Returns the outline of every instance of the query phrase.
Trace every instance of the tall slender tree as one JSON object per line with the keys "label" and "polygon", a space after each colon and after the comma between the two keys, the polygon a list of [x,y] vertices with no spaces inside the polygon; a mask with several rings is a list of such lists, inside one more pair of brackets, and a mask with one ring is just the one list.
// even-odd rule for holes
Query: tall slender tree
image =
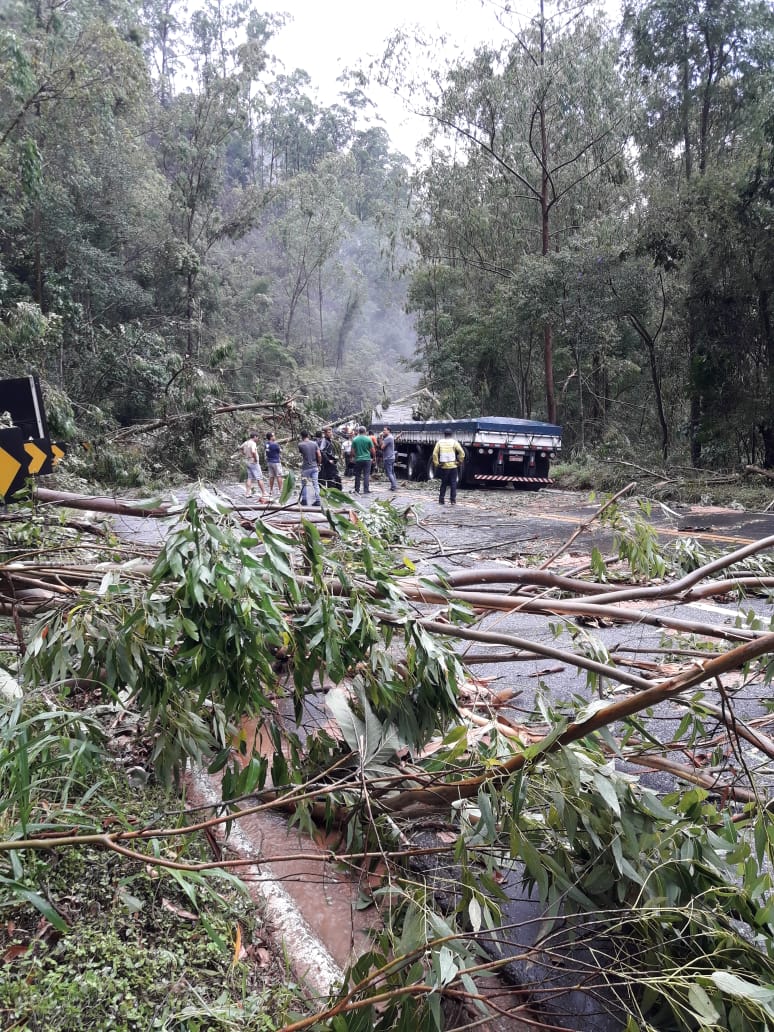
{"label": "tall slender tree", "polygon": [[[726,381],[731,396],[730,372],[745,367],[729,339],[721,346],[714,297],[727,292],[727,286],[707,283],[706,241],[714,238],[718,224],[726,223],[724,191],[748,177],[759,162],[760,145],[766,146],[755,126],[766,119],[762,113],[774,55],[774,14],[769,4],[751,0],[643,0],[626,4],[623,23],[629,64],[636,76],[641,95],[642,113],[635,137],[643,170],[649,177],[644,186],[650,197],[650,216],[644,222],[642,247],[651,253],[656,263],[665,262],[684,279],[684,316],[691,455],[694,465],[702,463],[702,453],[714,435],[712,425],[717,416],[716,391]],[[758,306],[752,296],[747,304]]]}
{"label": "tall slender tree", "polygon": [[[626,135],[623,98],[616,69],[617,45],[603,19],[583,6],[571,10],[539,0],[537,13],[524,28],[511,29],[507,42],[499,49],[481,48],[473,59],[451,68],[433,106],[436,154],[424,178],[425,185],[444,176],[465,201],[457,206],[448,190],[445,204],[452,204],[453,218],[441,216],[446,242],[440,249],[421,228],[418,237],[427,239],[425,254],[445,256],[502,280],[513,280],[531,254],[547,258],[562,246],[603,200],[606,169],[620,159]],[[554,319],[548,305],[540,314],[545,415],[556,422]],[[487,226],[488,242],[484,240],[479,228]]]}

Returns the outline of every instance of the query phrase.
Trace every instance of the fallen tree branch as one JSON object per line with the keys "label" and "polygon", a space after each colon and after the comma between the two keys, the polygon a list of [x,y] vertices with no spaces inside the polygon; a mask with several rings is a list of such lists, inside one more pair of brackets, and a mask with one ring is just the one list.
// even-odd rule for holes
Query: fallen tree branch
{"label": "fallen tree branch", "polygon": [[665,483],[677,483],[680,481],[669,477],[666,473],[651,470],[635,463],[623,460],[607,459],[602,460],[609,464],[624,466],[635,469],[641,473],[659,480]]}
{"label": "fallen tree branch", "polygon": [[[572,617],[592,617],[614,622],[642,624],[735,642],[751,640],[768,632],[706,624],[699,621],[686,620],[663,613],[658,614],[647,610],[615,608],[593,603],[559,599],[518,598],[510,595],[490,593],[461,591],[451,596],[454,600],[465,602],[474,609],[497,611],[517,611],[536,614]],[[449,596],[418,584],[414,586],[404,585],[404,591],[409,598],[419,602],[433,603],[448,602]]]}
{"label": "fallen tree branch", "polygon": [[[191,418],[192,412],[176,414],[147,423],[122,428],[112,435],[111,440],[117,441],[128,437],[150,432],[185,421]],[[210,417],[242,411],[259,410],[267,410],[271,412],[281,409],[292,411],[295,405],[295,400],[292,396],[280,402],[258,402],[224,405],[216,406],[210,410]]]}
{"label": "fallen tree branch", "polygon": [[544,570],[551,566],[556,559],[565,552],[581,533],[588,528],[609,508],[620,498],[636,487],[636,482],[631,482],[615,494],[609,499],[587,520],[579,525],[565,542],[546,560],[540,565],[539,569]]}
{"label": "fallen tree branch", "polygon": [[[723,655],[691,667],[675,677],[651,686],[639,693],[599,708],[586,718],[569,724],[556,738],[546,740],[546,751],[552,751],[581,739],[603,727],[611,725],[732,670],[737,669],[757,658],[774,651],[774,633],[770,633],[755,641],[750,641],[736,647]],[[518,752],[501,764],[494,766],[480,775],[454,782],[430,785],[417,789],[408,789],[394,796],[382,798],[380,802],[387,812],[406,816],[446,809],[454,802],[475,796],[483,784],[504,779],[523,767],[527,761],[525,752]]]}
{"label": "fallen tree branch", "polygon": [[39,503],[66,507],[72,509],[100,512],[116,515],[132,516],[148,518],[167,518],[181,509],[179,503],[158,504],[152,505],[145,501],[133,502],[116,498],[87,496],[66,492],[57,491],[35,486],[34,499]]}
{"label": "fallen tree branch", "polygon": [[579,655],[508,634],[487,632],[436,621],[420,619],[421,626],[433,633],[472,641],[509,646],[565,663],[641,690],[650,687],[652,682],[622,670]]}
{"label": "fallen tree branch", "polygon": [[[741,803],[754,803],[759,800],[754,792],[737,786],[722,785],[718,783],[717,779],[707,774],[699,773],[696,769],[662,756],[656,756],[650,753],[635,753],[627,752],[620,757],[624,762],[671,774],[676,778],[699,786],[711,792],[721,792]],[[491,727],[503,737],[516,742],[523,748],[525,741],[524,733],[499,721],[489,719],[463,709],[461,714],[472,723],[481,728]]]}
{"label": "fallen tree branch", "polygon": [[645,598],[653,599],[672,598],[679,598],[681,594],[720,570],[724,570],[753,555],[774,548],[774,535],[755,541],[710,562],[677,580],[662,585],[628,588],[600,595],[596,594],[592,597],[595,603],[604,603],[626,601]]}

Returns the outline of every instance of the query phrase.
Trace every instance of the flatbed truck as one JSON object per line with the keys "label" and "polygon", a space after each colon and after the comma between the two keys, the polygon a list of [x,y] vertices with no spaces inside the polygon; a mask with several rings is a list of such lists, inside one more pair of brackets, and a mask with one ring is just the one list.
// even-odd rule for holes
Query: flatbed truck
{"label": "flatbed truck", "polygon": [[467,486],[488,486],[511,485],[516,489],[535,491],[551,483],[549,476],[550,463],[561,451],[562,427],[544,422],[496,416],[437,421],[386,422],[373,424],[372,431],[377,434],[386,423],[396,438],[396,470],[411,480],[433,479],[438,475],[432,463],[432,452],[437,441],[443,437],[445,428],[449,428],[465,452],[465,459],[459,474],[459,484]]}

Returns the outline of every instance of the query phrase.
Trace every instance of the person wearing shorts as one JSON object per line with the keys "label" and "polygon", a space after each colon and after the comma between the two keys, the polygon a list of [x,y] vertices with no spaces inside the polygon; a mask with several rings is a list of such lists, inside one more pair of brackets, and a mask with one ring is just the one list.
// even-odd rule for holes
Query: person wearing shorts
{"label": "person wearing shorts", "polygon": [[258,445],[258,431],[252,431],[249,436],[241,445],[240,449],[246,461],[247,467],[247,473],[245,491],[246,496],[252,496],[256,484],[260,491],[260,502],[268,501],[265,494],[265,490],[259,458]]}
{"label": "person wearing shorts", "polygon": [[266,456],[268,472],[268,477],[269,497],[271,498],[274,485],[277,484],[277,496],[281,494],[284,475],[281,462],[281,455],[280,446],[277,442],[273,431],[266,434]]}

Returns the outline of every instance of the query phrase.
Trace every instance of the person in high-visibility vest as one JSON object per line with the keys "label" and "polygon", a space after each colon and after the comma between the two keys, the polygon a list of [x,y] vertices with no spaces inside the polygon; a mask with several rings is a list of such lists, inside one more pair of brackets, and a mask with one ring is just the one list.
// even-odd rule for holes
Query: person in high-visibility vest
{"label": "person in high-visibility vest", "polygon": [[449,488],[450,500],[451,505],[456,504],[456,499],[458,476],[458,470],[466,457],[461,445],[454,439],[451,428],[445,428],[443,432],[444,436],[436,444],[432,456],[432,462],[435,468],[440,470],[440,481],[439,504],[444,506],[447,487]]}

